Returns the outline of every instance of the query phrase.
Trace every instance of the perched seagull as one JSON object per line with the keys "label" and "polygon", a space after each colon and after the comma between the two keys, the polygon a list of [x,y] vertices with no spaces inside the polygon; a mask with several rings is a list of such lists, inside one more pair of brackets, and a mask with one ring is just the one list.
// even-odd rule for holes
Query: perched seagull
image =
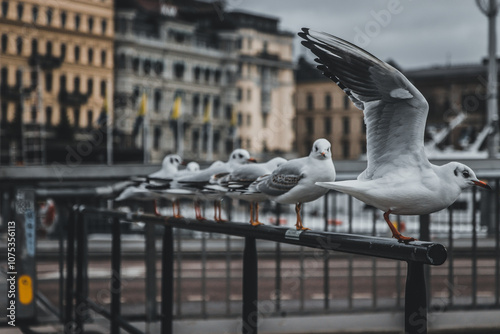
{"label": "perched seagull", "polygon": [[259,220],[259,202],[265,201],[268,196],[254,189],[249,189],[250,185],[260,177],[271,173],[278,167],[286,162],[287,160],[280,157],[276,157],[264,163],[259,163],[243,165],[237,168],[230,173],[220,179],[218,182],[224,192],[230,197],[244,200],[250,203],[250,224],[253,226],[257,226],[262,224]]}
{"label": "perched seagull", "polygon": [[393,67],[360,48],[340,38],[324,33],[314,32],[304,28],[299,36],[303,38],[302,44],[311,50],[317,57],[318,67],[324,75],[331,79],[345,92],[358,108],[364,111],[364,119],[367,129],[367,168],[354,180],[335,182],[317,182],[321,186],[348,194],[383,211],[384,217],[396,239],[401,242],[408,242],[416,239],[401,235],[389,220],[389,214],[414,215],[428,214],[446,208],[457,199],[462,190],[474,185],[491,189],[485,182],[478,180],[475,174],[469,167],[457,162],[451,162],[442,166],[437,166],[430,163],[424,151],[424,136],[425,124],[428,112],[428,104],[424,97],[410,82],[406,77]]}
{"label": "perched seagull", "polygon": [[227,162],[214,162],[209,168],[192,173],[182,177],[176,178],[175,183],[175,188],[183,190],[196,191],[196,196],[194,202],[195,206],[196,218],[199,220],[203,220],[199,206],[199,199],[214,200],[214,220],[220,222],[224,220],[221,217],[221,208],[220,199],[224,196],[219,192],[205,187],[209,184],[212,176],[216,174],[229,173],[239,166],[249,162],[255,162],[255,159],[250,156],[249,152],[243,149],[236,149],[231,154]]}
{"label": "perched seagull", "polygon": [[[149,175],[141,182],[137,185],[127,187],[114,201],[135,200],[154,200],[155,212],[158,216],[158,212],[156,206],[156,200],[161,196],[151,191],[147,187],[152,181],[157,184],[158,181],[167,182],[171,181],[178,170],[178,166],[182,163],[182,159],[179,155],[173,154],[175,155],[167,155],[163,160],[161,170]],[[138,181],[140,178],[136,178]]]}
{"label": "perched seagull", "polygon": [[331,149],[331,145],[329,141],[323,138],[315,141],[309,156],[288,161],[277,168],[271,174],[258,179],[255,186],[258,191],[267,195],[273,201],[284,204],[295,204],[296,218],[297,216],[296,225],[297,230],[307,230],[302,223],[300,212],[302,203],[313,201],[326,194],[328,190],[322,187],[317,186],[315,182],[323,182],[334,181],[336,174],[332,159]]}
{"label": "perched seagull", "polygon": [[158,185],[156,184],[146,186],[147,189],[158,194],[162,197],[167,198],[172,204],[172,210],[174,218],[182,218],[180,210],[180,205],[179,200],[182,198],[190,198],[192,197],[190,193],[182,192],[169,191],[172,187],[172,183],[178,178],[188,175],[190,173],[196,172],[200,170],[200,167],[198,163],[193,161],[194,162],[189,162],[184,170],[181,170],[174,174],[173,179],[171,182],[166,183]]}

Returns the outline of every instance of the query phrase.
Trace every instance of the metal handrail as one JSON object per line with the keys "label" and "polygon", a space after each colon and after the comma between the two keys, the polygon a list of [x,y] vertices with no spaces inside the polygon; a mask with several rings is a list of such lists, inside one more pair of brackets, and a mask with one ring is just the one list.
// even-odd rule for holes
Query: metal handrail
{"label": "metal handrail", "polygon": [[120,241],[120,220],[141,221],[147,224],[160,224],[164,226],[163,243],[162,248],[161,333],[172,333],[173,309],[173,262],[174,256],[172,227],[244,237],[245,243],[243,258],[243,286],[242,333],[257,333],[258,321],[257,300],[258,302],[257,257],[256,239],[267,240],[315,248],[409,262],[405,296],[405,333],[427,333],[427,293],[425,284],[424,265],[439,265],[445,262],[447,255],[446,247],[437,243],[416,241],[408,244],[400,243],[393,239],[337,233],[312,231],[299,231],[284,227],[266,225],[255,227],[247,223],[226,222],[222,223],[208,220],[199,221],[194,219],[161,217],[149,214],[131,213],[79,206],[75,206],[73,211],[75,226],[69,226],[68,241],[68,267],[66,301],[72,300],[73,277],[70,273],[73,269],[73,262],[69,260],[73,252],[76,235],[77,240],[76,263],[76,302],[74,316],[72,307],[67,305],[66,323],[75,323],[75,329],[83,331],[85,319],[85,307],[89,307],[99,313],[99,309],[94,307],[85,294],[87,281],[86,276],[86,245],[84,215],[99,215],[112,219],[112,267],[111,311],[103,316],[110,318],[112,333],[118,333],[120,328],[133,333],[140,333],[138,329],[127,323],[120,315],[120,262],[121,258]]}

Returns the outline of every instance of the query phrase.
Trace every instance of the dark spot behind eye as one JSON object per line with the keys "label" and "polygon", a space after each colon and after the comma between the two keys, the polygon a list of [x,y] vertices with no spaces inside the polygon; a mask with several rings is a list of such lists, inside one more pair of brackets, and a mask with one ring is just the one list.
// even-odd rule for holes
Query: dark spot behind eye
{"label": "dark spot behind eye", "polygon": [[458,173],[456,168],[454,171],[454,175],[457,176],[458,176]]}
{"label": "dark spot behind eye", "polygon": [[172,158],[169,159],[171,164],[175,163],[174,162],[174,159]]}

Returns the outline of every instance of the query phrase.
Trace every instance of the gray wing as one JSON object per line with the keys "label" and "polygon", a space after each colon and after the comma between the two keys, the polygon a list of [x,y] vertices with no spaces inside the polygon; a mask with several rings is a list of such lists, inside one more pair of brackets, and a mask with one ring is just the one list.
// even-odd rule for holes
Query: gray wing
{"label": "gray wing", "polygon": [[269,175],[263,178],[257,186],[258,191],[270,196],[279,196],[284,194],[294,188],[304,176],[302,170],[307,161],[307,157],[298,159],[291,160],[277,168]]}
{"label": "gray wing", "polygon": [[317,57],[318,67],[324,75],[333,80],[351,99],[358,108],[364,110],[364,117],[367,128],[367,169],[360,175],[360,179],[373,179],[381,177],[389,169],[402,166],[411,167],[420,167],[421,163],[429,164],[424,152],[424,138],[425,124],[428,112],[428,103],[422,95],[409,81],[406,77],[397,70],[364,50],[340,38],[324,33],[314,32],[304,27],[299,35],[303,39],[302,44],[311,50]]}

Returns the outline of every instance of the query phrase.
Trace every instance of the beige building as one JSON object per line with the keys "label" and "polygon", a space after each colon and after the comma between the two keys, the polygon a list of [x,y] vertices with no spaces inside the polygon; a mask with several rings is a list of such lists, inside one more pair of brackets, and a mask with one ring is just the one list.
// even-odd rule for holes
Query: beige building
{"label": "beige building", "polygon": [[300,155],[306,155],[310,152],[313,142],[317,139],[323,137],[332,142],[333,160],[352,159],[358,159],[366,150],[366,132],[363,119],[363,112],[354,106],[343,91],[332,81],[322,75],[320,71],[301,57],[296,72],[296,88],[295,101],[296,113],[295,124],[297,149]]}
{"label": "beige building", "polygon": [[[113,0],[79,0],[55,1],[35,0],[1,1],[0,18],[1,47],[0,54],[1,82],[1,107],[0,120],[2,125],[1,150],[1,163],[39,163],[46,160],[47,143],[57,135],[55,129],[65,114],[78,139],[85,139],[84,129],[95,126],[103,107],[105,96],[112,96],[113,54]],[[11,135],[8,130],[14,128],[18,130]],[[111,88],[111,92],[105,92]]]}
{"label": "beige building", "polygon": [[243,12],[230,12],[231,17],[238,26],[237,31],[239,38],[239,79],[237,83],[237,99],[236,108],[238,115],[238,136],[242,147],[249,150],[253,155],[268,151],[285,152],[292,151],[295,134],[293,130],[293,119],[295,112],[293,101],[294,87],[294,82],[292,58],[292,47],[294,34],[287,32],[279,31],[278,26],[279,20],[275,18]]}

